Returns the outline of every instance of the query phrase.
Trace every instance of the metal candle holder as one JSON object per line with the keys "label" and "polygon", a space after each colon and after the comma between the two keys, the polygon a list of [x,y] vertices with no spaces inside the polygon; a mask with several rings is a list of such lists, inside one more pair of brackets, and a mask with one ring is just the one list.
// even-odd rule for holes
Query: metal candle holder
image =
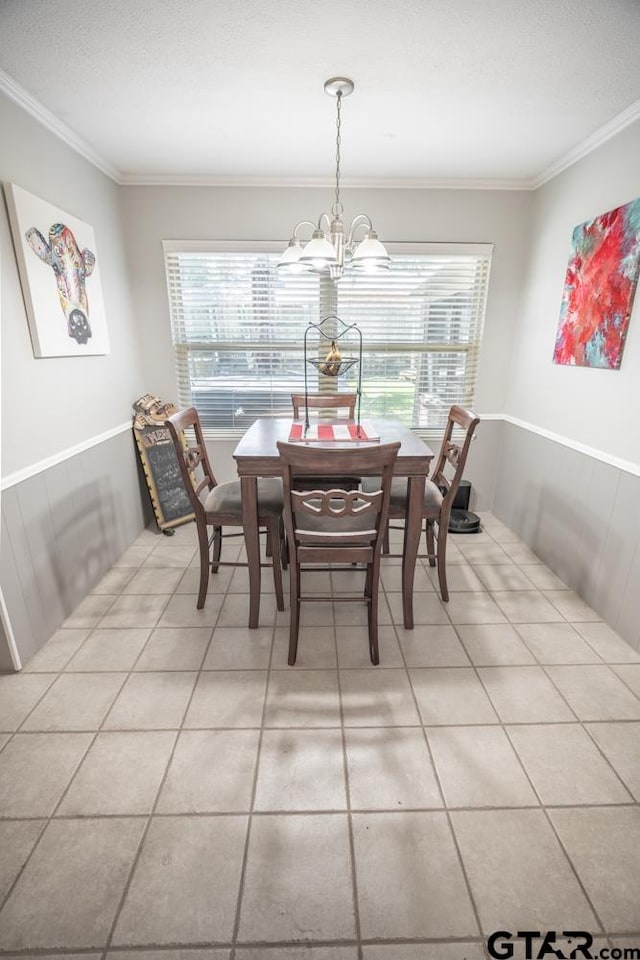
{"label": "metal candle holder", "polygon": [[[309,322],[304,335],[304,373],[305,413],[304,436],[310,427],[309,419],[308,398],[308,369],[307,364],[314,366],[323,376],[336,377],[343,375],[357,363],[358,366],[357,405],[356,425],[358,436],[360,432],[360,416],[362,365],[362,333],[356,323],[347,324],[336,315],[329,315],[317,323]],[[319,358],[307,356],[307,346],[308,336],[311,331],[317,331],[320,339],[329,342],[338,342],[350,333],[354,333],[358,339],[358,357],[343,357],[338,361],[328,362]],[[331,323],[334,332],[327,334],[325,325]]]}

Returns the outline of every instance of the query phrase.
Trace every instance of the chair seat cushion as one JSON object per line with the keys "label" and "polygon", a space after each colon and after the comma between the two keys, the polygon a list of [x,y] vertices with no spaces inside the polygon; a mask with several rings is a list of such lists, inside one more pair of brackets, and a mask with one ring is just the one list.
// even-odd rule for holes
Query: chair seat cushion
{"label": "chair seat cushion", "polygon": [[[241,485],[239,479],[219,484],[209,492],[203,504],[206,513],[237,517],[240,523],[242,517],[241,498]],[[281,478],[263,478],[258,480],[258,514],[261,516],[281,514],[283,507],[283,492]]]}
{"label": "chair seat cushion", "polygon": [[[404,513],[406,509],[407,489],[407,477],[397,477],[392,480],[390,499],[390,514]],[[431,481],[427,480],[425,486],[424,506],[423,510],[425,515],[437,517],[443,500],[443,496],[439,488]],[[362,488],[364,492],[380,489],[380,480],[376,477],[362,477]]]}

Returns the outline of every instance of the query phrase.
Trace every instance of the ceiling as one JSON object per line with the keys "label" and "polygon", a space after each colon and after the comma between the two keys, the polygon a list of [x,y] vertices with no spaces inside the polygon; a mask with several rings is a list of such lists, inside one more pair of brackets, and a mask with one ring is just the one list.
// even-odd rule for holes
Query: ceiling
{"label": "ceiling", "polygon": [[355,93],[343,104],[342,165],[343,184],[414,185],[433,183],[493,181],[502,186],[533,186],[640,114],[640,0],[296,0],[0,0],[0,86],[121,182],[325,183],[332,181],[335,159],[335,103],[322,92],[325,79],[342,74],[355,80]]}

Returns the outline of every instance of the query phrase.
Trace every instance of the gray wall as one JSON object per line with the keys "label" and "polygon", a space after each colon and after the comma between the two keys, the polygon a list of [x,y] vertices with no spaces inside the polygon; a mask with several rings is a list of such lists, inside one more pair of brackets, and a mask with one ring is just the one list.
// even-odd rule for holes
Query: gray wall
{"label": "gray wall", "polygon": [[[130,278],[125,255],[117,185],[5,96],[0,93],[0,129],[2,133],[0,180],[17,184],[93,225],[112,353],[104,357],[34,359],[5,204],[0,200],[2,431],[2,522],[0,544],[1,583],[17,645],[24,661],[42,644],[142,528],[142,511],[130,431],[51,467],[46,464],[131,420],[131,402],[146,390],[141,372],[141,344],[130,297]],[[7,664],[7,644],[0,635],[0,669]]]}
{"label": "gray wall", "polygon": [[640,295],[636,299],[620,371],[553,365],[552,355],[572,231],[577,224],[640,196],[640,122],[636,122],[535,192],[532,214],[531,254],[523,288],[519,322],[514,341],[505,413],[517,423],[504,423],[498,463],[494,511],[529,543],[538,555],[633,645],[640,649],[640,435],[636,423],[640,369]]}

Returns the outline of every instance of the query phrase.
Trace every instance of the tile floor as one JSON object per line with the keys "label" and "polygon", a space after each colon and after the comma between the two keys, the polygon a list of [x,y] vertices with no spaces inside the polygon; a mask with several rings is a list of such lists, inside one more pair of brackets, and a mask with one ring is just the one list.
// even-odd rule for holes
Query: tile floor
{"label": "tile floor", "polygon": [[[481,535],[455,538],[449,555],[450,603],[440,603],[431,569],[421,564],[416,574],[415,631],[402,629],[399,561],[385,560],[381,601],[381,666],[369,666],[362,607],[327,603],[305,606],[297,667],[286,666],[288,612],[276,614],[269,573],[265,571],[261,629],[247,630],[247,572],[228,568],[212,579],[206,608],[196,611],[197,564],[193,526],[181,528],[172,539],[145,532],[20,675],[0,676],[0,950],[4,954],[195,960],[477,960],[488,956],[486,940],[493,930],[586,930],[608,950],[640,946],[640,655],[631,649],[496,519],[487,514]],[[359,573],[310,575],[311,590],[349,590]],[[521,939],[513,957],[528,955]]]}

